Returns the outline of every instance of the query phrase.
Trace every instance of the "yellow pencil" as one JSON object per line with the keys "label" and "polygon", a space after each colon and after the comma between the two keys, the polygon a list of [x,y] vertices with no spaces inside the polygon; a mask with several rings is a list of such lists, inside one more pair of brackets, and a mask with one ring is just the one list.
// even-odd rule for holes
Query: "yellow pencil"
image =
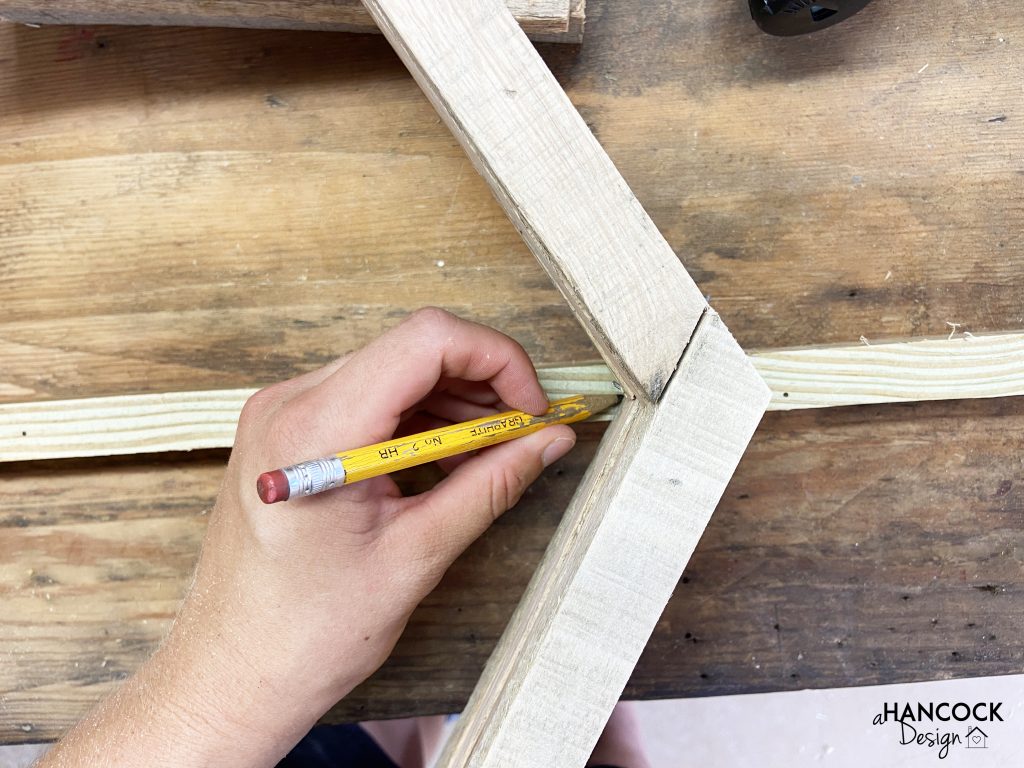
{"label": "yellow pencil", "polygon": [[552,402],[546,413],[537,417],[521,411],[511,411],[396,439],[263,473],[257,480],[257,493],[267,505],[294,497],[313,495],[332,488],[464,453],[528,435],[550,425],[578,422],[617,404],[619,397],[612,395],[577,395]]}

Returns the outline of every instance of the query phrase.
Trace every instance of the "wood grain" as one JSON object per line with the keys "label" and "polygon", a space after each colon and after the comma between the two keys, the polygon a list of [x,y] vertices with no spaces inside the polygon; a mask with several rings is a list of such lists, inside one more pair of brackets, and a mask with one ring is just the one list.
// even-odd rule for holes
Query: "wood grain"
{"label": "wood grain", "polygon": [[[765,416],[625,690],[630,698],[657,698],[847,686],[1018,673],[1024,663],[1020,626],[1024,620],[1024,561],[1017,543],[1024,520],[1024,468],[1018,447],[1024,429],[1024,398],[775,412]],[[146,658],[166,630],[184,592],[223,473],[226,450],[194,454],[11,464],[0,467],[0,665],[0,743],[53,740]],[[606,425],[580,425],[578,447],[544,475],[535,487],[453,566],[439,587],[417,610],[393,656],[377,674],[338,705],[328,719],[338,721],[460,711],[536,568],[580,479],[593,459]],[[403,478],[405,492],[423,490],[437,479],[426,468]]]}
{"label": "wood grain", "polygon": [[498,0],[462,3],[446,0],[426,6],[410,0],[364,0],[364,4],[488,184],[514,225],[563,295],[624,388],[633,395],[657,401],[677,365],[683,350],[707,305],[700,292],[538,54]]}
{"label": "wood grain", "polygon": [[[377,28],[358,0],[321,0],[299,3],[281,0],[179,0],[142,2],[121,0],[61,0],[57,2],[27,2],[23,0],[0,0],[0,18],[28,24],[67,24],[84,25],[107,24],[207,26],[296,29],[361,32],[378,32]],[[585,18],[585,0],[506,0],[507,6],[525,31],[539,40],[581,43]]]}
{"label": "wood grain", "polygon": [[[593,346],[385,41],[378,37],[226,29],[42,28],[0,24],[0,398],[8,402],[256,386],[318,367],[361,345],[422,304],[438,304],[511,333],[542,363],[592,361]],[[746,348],[776,348],[948,334],[947,320],[975,334],[1024,328],[1024,232],[1018,131],[1023,105],[1016,72],[1024,28],[1015,0],[992,0],[981,15],[969,0],[949,0],[926,24],[910,4],[877,3],[833,30],[797,40],[772,39],[754,29],[741,2],[679,6],[664,0],[591,0],[585,46],[540,46],[546,60],[672,247]],[[1022,471],[1017,448],[1024,425],[1020,400],[1001,399],[769,414],[626,689],[631,696],[705,695],[1020,672]],[[188,578],[183,546],[194,552],[222,470],[224,452],[203,455],[5,466],[3,477],[2,601],[19,609],[3,613],[2,740],[52,738],[152,650]],[[457,565],[416,617],[392,662],[334,713],[340,719],[458,710],[464,703],[596,446],[584,438],[559,477],[553,473]],[[41,592],[49,567],[89,560],[95,537],[104,548],[94,565]],[[136,518],[149,520],[145,537],[122,532]]]}
{"label": "wood grain", "polygon": [[[444,767],[584,766],[601,734],[630,674],[768,404],[771,394],[743,351],[713,311],[511,15],[498,0],[480,0],[467,4],[435,2],[427,9],[409,0],[362,0],[471,159],[530,248],[552,278],[627,393],[632,395],[574,500],[438,761]],[[646,562],[643,573],[635,573],[636,562]]]}
{"label": "wood grain", "polygon": [[[245,401],[258,390],[241,389],[116,396],[64,401],[47,401],[0,405],[0,462],[197,450],[232,447],[239,416]],[[540,381],[550,400],[576,394],[621,395],[621,388],[612,380],[606,365],[566,367],[539,370]],[[618,410],[614,408],[593,416],[592,420],[610,420]]]}
{"label": "wood grain", "polygon": [[639,399],[627,403],[586,475],[470,699],[439,761],[443,766],[584,766],[763,414],[771,394],[720,319],[710,311],[703,317],[663,398],[652,406]]}
{"label": "wood grain", "polygon": [[[1002,397],[1024,395],[1024,333],[1005,334],[829,347],[751,352],[751,362],[773,392],[768,410],[833,407],[888,402]],[[0,404],[0,462],[193,450],[232,446],[240,408],[256,389],[238,389],[131,395],[73,400]],[[602,364],[538,369],[540,381],[551,399],[576,394],[616,394],[620,392],[610,370]],[[618,411],[614,409],[595,416],[595,420],[610,420]]]}
{"label": "wood grain", "polygon": [[[541,364],[592,361],[596,350],[383,38],[280,31],[152,28],[38,29],[0,24],[0,353],[0,399],[7,402],[254,386],[309,371],[363,344],[421,305],[438,304],[513,334]],[[673,3],[593,0],[584,47],[541,46],[546,60],[672,247],[746,349],[768,349],[942,335],[953,321],[974,334],[1024,328],[1024,224],[1015,123],[1023,104],[1011,77],[1024,36],[1013,0],[995,0],[983,16],[967,0],[952,0],[943,16],[924,26],[911,7],[876,4],[836,29],[797,40],[772,39],[753,28],[741,3],[702,3],[681,14]]]}
{"label": "wood grain", "polygon": [[1024,332],[882,343],[864,341],[857,345],[751,352],[752,363],[774,392],[769,410],[830,407],[889,402],[1001,397],[1024,394]]}
{"label": "wood grain", "polygon": [[[75,31],[0,26],[3,48],[17,53],[0,67],[0,245],[0,355],[0,399],[10,401],[253,386],[316,368],[366,343],[419,306],[435,304],[501,329],[520,340],[540,363],[594,360],[594,348],[416,87],[380,37],[353,36],[335,60],[307,41],[338,39],[332,35],[205,30],[89,30],[89,41]],[[103,104],[103,117],[82,134],[74,94],[86,92],[81,109]],[[279,58],[305,58],[304,75],[294,82],[278,68]],[[211,82],[210,68],[220,55],[235,62]],[[22,79],[22,72],[57,67],[61,75]],[[263,67],[278,88],[249,76]],[[312,183],[303,193],[293,187],[299,177]],[[251,74],[236,80],[241,59]],[[447,178],[443,200],[434,182]]]}

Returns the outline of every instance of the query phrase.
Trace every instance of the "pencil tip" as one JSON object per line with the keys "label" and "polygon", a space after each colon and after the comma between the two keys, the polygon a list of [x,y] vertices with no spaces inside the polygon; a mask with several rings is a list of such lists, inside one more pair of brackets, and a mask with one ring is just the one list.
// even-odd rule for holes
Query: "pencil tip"
{"label": "pencil tip", "polygon": [[264,473],[258,477],[256,486],[258,495],[264,503],[269,504],[287,500],[290,495],[290,488],[287,477],[283,471],[279,469]]}

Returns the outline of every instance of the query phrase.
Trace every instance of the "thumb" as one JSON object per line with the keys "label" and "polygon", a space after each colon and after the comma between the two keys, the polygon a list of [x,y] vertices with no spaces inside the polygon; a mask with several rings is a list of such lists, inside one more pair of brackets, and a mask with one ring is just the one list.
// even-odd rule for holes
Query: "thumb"
{"label": "thumb", "polygon": [[445,568],[506,511],[517,503],[521,496],[545,468],[566,454],[575,444],[576,434],[568,425],[554,425],[524,437],[488,448],[461,464],[446,478],[430,491],[407,499],[410,509],[399,519],[413,529],[402,532],[425,547],[424,556],[443,560]]}

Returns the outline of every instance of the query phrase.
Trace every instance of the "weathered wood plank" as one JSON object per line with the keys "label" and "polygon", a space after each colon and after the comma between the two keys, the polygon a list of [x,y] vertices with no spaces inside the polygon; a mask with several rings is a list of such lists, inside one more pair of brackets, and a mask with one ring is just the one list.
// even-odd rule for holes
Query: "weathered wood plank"
{"label": "weathered wood plank", "polygon": [[[433,302],[507,330],[541,362],[592,360],[595,351],[454,142],[381,38],[283,32],[109,28],[77,30],[0,25],[0,340],[0,398],[11,401],[258,385],[317,367],[374,337],[412,308]],[[915,6],[879,3],[830,33],[787,42],[753,30],[741,2],[696,4],[684,15],[668,0],[636,1],[593,2],[585,47],[544,51],[547,60],[652,217],[746,348],[772,348],[942,334],[951,320],[976,333],[1021,328],[1024,251],[1017,134],[1021,92],[1013,78],[1024,29],[1015,0],[994,0],[981,15],[968,0],[952,0],[924,26]],[[994,400],[769,415],[626,690],[636,697],[690,695],[1020,672],[1020,563],[1013,550],[1022,522],[1019,402]],[[509,516],[457,567],[411,626],[395,660],[338,711],[338,718],[459,709],[537,561],[594,443],[584,440],[543,498]],[[115,541],[121,517],[136,514],[167,523],[154,541],[200,540],[184,522],[214,499],[222,465],[214,461],[197,489],[184,486],[198,457],[175,467],[155,458],[5,467],[5,554],[14,550],[23,569],[88,555],[88,536],[43,535],[44,528],[81,520],[85,470],[107,493],[88,500],[104,538]],[[132,670],[159,638],[154,614],[170,619],[169,601],[143,619],[106,623],[137,596],[71,579],[21,617],[47,624],[48,650],[19,645],[18,663],[0,669],[46,682],[13,697],[39,696],[33,721],[6,710],[5,738],[53,737],[111,685],[103,669]],[[101,564],[132,578],[185,582],[188,576],[153,547],[138,561],[127,542]],[[130,633],[106,668],[73,667],[104,642],[103,629]],[[22,572],[4,571],[4,595],[36,588]],[[96,620],[70,641],[77,610]],[[36,722],[33,734],[8,724]]]}
{"label": "weathered wood plank", "polygon": [[[77,30],[33,29],[0,24],[0,47],[17,55],[0,63],[0,274],[0,401],[252,386],[310,370],[368,342],[417,307],[434,303],[511,333],[541,362],[594,360],[596,353],[569,310],[382,38],[353,35],[335,59],[306,41],[336,39],[331,35],[214,30],[100,29],[85,41]],[[296,81],[278,71],[278,58],[309,57]],[[279,84],[236,79],[238,55],[251,76],[260,68]],[[79,113],[105,103],[104,115],[82,133]],[[210,66],[222,55],[233,63],[210,81]],[[292,186],[298,177],[315,182],[302,193]],[[216,149],[217,122],[230,146]]]}
{"label": "weathered wood plank", "polygon": [[[376,336],[409,311],[431,302],[508,331],[542,364],[594,360],[594,348],[399,61],[380,36],[338,36],[253,30],[128,28],[37,29],[0,24],[0,308],[0,399],[6,402],[254,386],[314,369]],[[1024,328],[1024,223],[1014,118],[1021,100],[1011,77],[1024,31],[1013,0],[993,0],[990,16],[979,16],[967,0],[951,0],[946,13],[922,28],[910,6],[878,6],[826,34],[795,41],[774,40],[753,29],[741,4],[708,2],[681,14],[671,2],[593,1],[585,47],[544,47],[544,57],[662,232],[745,348],[778,348],[941,335],[953,321],[974,334]]]}
{"label": "weathered wood plank", "polygon": [[[1017,673],[1024,664],[1024,568],[1017,545],[1024,520],[1024,470],[1018,445],[1024,430],[1024,399],[996,399],[770,413],[762,422],[625,690],[631,698],[651,698],[833,687]],[[0,742],[52,740],[147,658],[170,623],[186,586],[222,476],[226,450],[191,455],[27,463],[0,466],[0,672]],[[579,426],[579,445],[458,561],[414,615],[391,660],[329,715],[335,721],[460,711],[548,545],[575,487],[593,459],[605,424]],[[425,489],[437,476],[425,468],[403,477],[406,492]]]}
{"label": "weathered wood plank", "polygon": [[[25,0],[0,0],[0,18],[28,24],[60,24],[93,25],[98,24],[212,26],[364,32],[379,32],[359,0],[322,0],[298,3],[287,0],[172,0],[143,2],[122,0],[65,0],[29,3]],[[542,40],[579,43],[582,39],[585,16],[585,0],[505,0],[507,6],[527,34]]]}
{"label": "weathered wood plank", "polygon": [[484,0],[462,4],[449,0],[424,5],[408,0],[363,0],[366,7],[484,178],[523,238],[558,287],[620,383],[634,395],[657,401],[678,363],[680,355],[708,304],[549,70],[498,0]]}

